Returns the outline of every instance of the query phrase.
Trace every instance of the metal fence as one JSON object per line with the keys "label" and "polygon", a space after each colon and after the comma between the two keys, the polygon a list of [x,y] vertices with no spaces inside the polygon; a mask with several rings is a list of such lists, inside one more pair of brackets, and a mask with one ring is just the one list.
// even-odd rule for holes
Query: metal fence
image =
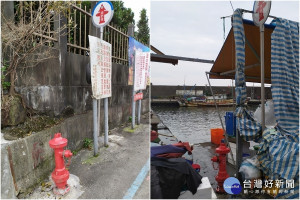
{"label": "metal fence", "polygon": [[[54,43],[58,41],[56,37],[55,39],[54,32],[55,34],[54,27],[54,14],[49,14],[49,13],[46,15],[42,14],[45,13],[46,2],[42,1],[18,1],[15,5],[16,9],[15,10],[15,19],[17,23],[26,24],[32,24],[32,26],[38,26],[38,30],[37,28],[35,32],[33,32],[32,39],[33,40],[40,43],[43,43],[48,46],[54,46]],[[40,18],[40,20],[33,20],[36,18]]]}
{"label": "metal fence", "polygon": [[[88,9],[85,5],[84,7],[80,4],[77,5],[73,4],[69,4],[69,8],[66,15],[67,21],[67,51],[77,54],[86,55],[86,52],[89,52],[89,47],[88,36],[91,32],[91,27],[93,26],[91,20],[91,9]],[[112,45],[112,62],[121,64],[128,65],[128,37],[127,30],[123,30],[119,28],[111,23],[104,28],[103,39]],[[46,1],[18,1],[16,5],[17,9],[15,10],[17,18],[17,23],[32,23],[35,17],[37,17],[39,12],[44,12]],[[46,23],[44,23],[44,26],[41,26],[39,31],[34,32],[33,40],[44,43],[49,46],[54,46],[56,42],[58,42],[57,35],[55,30],[56,26],[55,15],[47,15]]]}
{"label": "metal fence", "polygon": [[[91,10],[87,10],[86,6],[83,8],[80,3],[77,7],[77,5],[72,4],[68,14],[68,21],[73,21],[73,23],[70,23],[68,29],[69,29],[68,34],[68,51],[83,55],[87,51],[89,51],[88,36],[90,32],[90,27],[92,26],[91,17]],[[127,31],[119,28],[111,23],[104,28],[103,39],[112,45],[112,61],[115,63],[119,63],[124,65],[128,65],[128,38]]]}

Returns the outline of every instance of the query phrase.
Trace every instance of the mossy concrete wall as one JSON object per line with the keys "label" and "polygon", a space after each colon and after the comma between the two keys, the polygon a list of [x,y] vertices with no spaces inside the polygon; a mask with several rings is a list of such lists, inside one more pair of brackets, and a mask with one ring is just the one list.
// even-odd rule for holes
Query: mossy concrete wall
{"label": "mossy concrete wall", "polygon": [[[68,144],[66,148],[72,151],[80,149],[83,144],[83,139],[88,138],[93,139],[93,128],[92,111],[88,111],[88,112],[68,118],[59,124],[45,130],[33,134],[25,138],[9,142],[5,144],[1,144],[1,166],[2,170],[1,175],[1,198],[7,199],[8,198],[13,198],[18,194],[21,198],[43,180],[49,176],[55,167],[53,149],[50,148],[48,142],[53,138],[54,134],[58,132],[62,133],[62,136],[68,139]],[[123,113],[130,116],[131,110],[129,104],[124,104],[124,106],[116,106],[111,108],[109,116],[111,121],[110,128],[112,128],[118,124],[123,123],[128,120],[128,118],[119,113]],[[149,101],[147,99],[142,101],[142,109],[145,113],[149,108]],[[101,120],[101,127],[103,124],[103,117]]]}
{"label": "mossy concrete wall", "polygon": [[[60,124],[39,132],[33,134],[25,138],[13,141],[5,145],[2,149],[2,155],[1,159],[2,163],[8,163],[5,167],[6,170],[10,170],[10,172],[3,175],[8,178],[2,178],[2,191],[5,190],[12,191],[11,187],[12,185],[5,186],[4,180],[9,180],[9,173],[11,174],[13,184],[13,188],[16,195],[20,195],[25,194],[31,190],[37,184],[49,176],[55,167],[54,156],[53,149],[50,148],[48,142],[53,138],[54,134],[58,132],[62,133],[62,136],[68,139],[68,144],[67,149],[74,150],[80,148],[85,137],[86,138],[91,138],[92,134],[92,112],[87,112],[89,113],[79,115],[66,119]],[[6,194],[2,193],[2,198],[7,197]]]}

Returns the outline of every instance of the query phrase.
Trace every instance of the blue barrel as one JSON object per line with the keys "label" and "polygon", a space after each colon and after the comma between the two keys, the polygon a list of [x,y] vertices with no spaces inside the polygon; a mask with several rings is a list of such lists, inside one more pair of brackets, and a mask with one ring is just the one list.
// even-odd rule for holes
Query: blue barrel
{"label": "blue barrel", "polygon": [[235,117],[233,112],[226,112],[226,116],[223,117],[225,117],[226,131],[228,135],[228,136],[235,137],[236,135],[236,117]]}

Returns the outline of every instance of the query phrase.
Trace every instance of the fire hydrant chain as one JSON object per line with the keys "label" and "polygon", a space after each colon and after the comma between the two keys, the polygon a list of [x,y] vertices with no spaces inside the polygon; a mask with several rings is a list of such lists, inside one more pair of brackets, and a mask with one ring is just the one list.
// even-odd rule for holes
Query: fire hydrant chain
{"label": "fire hydrant chain", "polygon": [[215,170],[219,170],[217,169],[219,168],[215,167],[214,162],[212,162],[213,168]]}

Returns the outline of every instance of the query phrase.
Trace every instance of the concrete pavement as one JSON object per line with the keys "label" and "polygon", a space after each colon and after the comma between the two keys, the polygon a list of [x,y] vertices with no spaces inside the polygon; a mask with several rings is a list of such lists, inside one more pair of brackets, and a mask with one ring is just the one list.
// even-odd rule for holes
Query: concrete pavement
{"label": "concrete pavement", "polygon": [[[149,160],[149,132],[148,115],[144,115],[142,118],[142,123],[136,127],[134,131],[130,131],[130,124],[111,130],[109,137],[109,147],[104,147],[103,142],[103,136],[100,141],[99,157],[93,157],[93,150],[84,149],[78,152],[78,154],[72,158],[69,171],[80,179],[81,190],[83,191],[82,195],[78,198],[83,199],[121,199],[130,194],[131,198],[146,199],[150,199],[150,185],[149,168],[147,164]],[[139,179],[139,184],[136,185],[136,179]]]}
{"label": "concrete pavement", "polygon": [[[114,130],[109,140],[109,148],[104,147],[100,148],[100,154],[96,158],[92,156],[93,152],[85,150],[80,152],[72,161],[72,164],[69,172],[78,176],[84,192],[80,197],[83,199],[99,199],[97,198],[103,199],[108,198],[113,199],[115,198],[122,199],[138,175],[140,171],[149,159],[149,125],[142,124],[132,133],[123,131],[121,128],[118,130]],[[148,193],[146,191],[142,198],[149,198],[149,192],[149,188],[144,188]]]}
{"label": "concrete pavement", "polygon": [[134,199],[150,199],[150,173],[149,171],[145,179],[138,190],[133,198]]}

